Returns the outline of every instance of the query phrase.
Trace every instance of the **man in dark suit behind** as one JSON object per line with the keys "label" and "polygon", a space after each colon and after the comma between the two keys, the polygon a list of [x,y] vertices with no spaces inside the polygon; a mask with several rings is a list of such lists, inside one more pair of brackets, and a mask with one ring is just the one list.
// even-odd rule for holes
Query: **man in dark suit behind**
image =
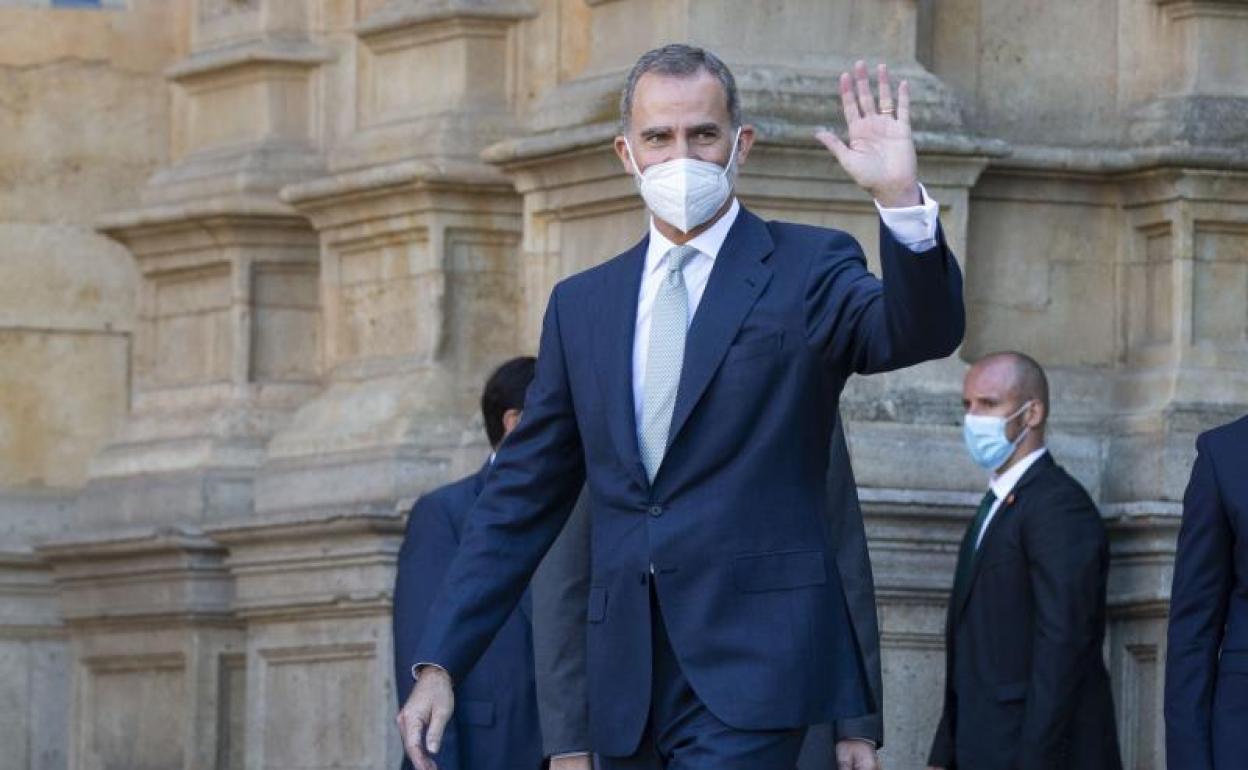
{"label": "man in dark suit behind", "polygon": [[[624,90],[616,151],[654,216],[645,236],[624,254],[557,284],[546,311],[536,372],[519,426],[500,451],[414,657],[420,679],[398,717],[408,755],[421,770],[432,770],[459,683],[511,611],[586,483],[593,517],[588,652],[590,747],[622,769],[656,755],[667,770],[780,770],[794,767],[808,726],[866,714],[875,708],[860,662],[825,515],[830,440],[844,383],[852,374],[888,371],[950,355],[964,331],[961,272],[939,229],[938,208],[918,182],[906,82],[895,93],[881,64],[878,105],[862,61],[839,84],[849,143],[826,131],[817,134],[849,176],[873,196],[879,209],[883,282],[869,272],[860,245],[842,231],[760,219],[731,194],[737,168],[747,160],[755,130],[741,119],[736,83],[723,61],[701,49],[674,44],[648,53],[633,67]],[[854,762],[871,750],[861,743]]]}
{"label": "man in dark suit behind", "polygon": [[1196,442],[1198,454],[1184,498],[1183,517],[1178,542],[1171,597],[1166,666],[1165,709],[1167,761],[1170,770],[1237,770],[1248,765],[1248,535],[1248,416],[1200,435]]}
{"label": "man in dark suit behind", "polygon": [[[589,765],[583,758],[589,742],[585,612],[590,582],[590,518],[588,509],[578,506],[532,579],[535,666],[538,702],[545,752],[553,758],[550,770],[582,770]],[[877,748],[883,746],[882,679],[877,610],[867,539],[842,421],[838,418],[832,437],[827,488],[828,505],[825,512],[832,541],[837,544],[836,561],[860,655],[876,708],[869,714],[811,727],[798,760],[798,770],[832,770],[838,767],[837,743],[841,744],[839,759],[851,763],[854,757],[846,742],[859,741]],[[860,770],[874,770],[878,766],[872,753],[857,765]]]}
{"label": "man in dark suit behind", "polygon": [[[543,762],[534,682],[530,608],[527,596],[507,618],[494,640],[458,686],[459,703],[438,759],[440,770],[538,770]],[[412,509],[399,554],[394,595],[394,639],[396,687],[400,705],[408,698],[413,680],[410,668],[416,646],[428,618],[428,611],[462,539],[468,513],[483,488],[492,458],[478,472],[420,497]],[[525,392],[533,376],[535,360],[529,356],[504,362],[488,380],[480,402],[488,439],[495,450],[519,421]]]}
{"label": "man in dark suit behind", "polygon": [[970,368],[964,381],[965,439],[973,460],[991,472],[989,488],[961,544],[948,613],[946,637],[947,666],[943,711],[930,754],[929,765],[948,770],[1116,770],[1121,768],[1109,677],[1102,655],[1106,619],[1107,537],[1096,506],[1083,488],[1056,463],[1045,447],[1045,426],[1049,411],[1048,380],[1038,363],[1023,354],[1010,352],[988,355]]}

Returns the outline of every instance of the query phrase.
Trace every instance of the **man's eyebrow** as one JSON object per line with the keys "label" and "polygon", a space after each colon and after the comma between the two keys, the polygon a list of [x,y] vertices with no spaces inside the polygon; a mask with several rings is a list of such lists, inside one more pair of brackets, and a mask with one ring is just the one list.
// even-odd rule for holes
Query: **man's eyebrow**
{"label": "man's eyebrow", "polygon": [[697,133],[707,131],[714,131],[718,132],[720,128],[718,124],[714,122],[709,122],[700,124],[692,126],[689,130],[690,133]]}
{"label": "man's eyebrow", "polygon": [[671,134],[673,130],[670,126],[653,126],[641,130],[640,135],[644,138],[648,138],[654,136],[659,136],[667,134]]}

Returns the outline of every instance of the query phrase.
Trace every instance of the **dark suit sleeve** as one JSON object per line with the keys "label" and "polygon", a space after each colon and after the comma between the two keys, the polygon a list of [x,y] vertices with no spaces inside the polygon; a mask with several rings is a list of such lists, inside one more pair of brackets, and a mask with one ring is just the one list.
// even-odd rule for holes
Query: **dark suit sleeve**
{"label": "dark suit sleeve", "polygon": [[831,443],[827,489],[829,529],[835,539],[836,559],[860,656],[861,666],[872,696],[874,710],[865,716],[836,721],[834,728],[834,739],[866,738],[883,747],[882,683],[879,626],[870,557],[863,516],[859,501],[842,422],[838,417]]}
{"label": "dark suit sleeve", "polygon": [[[944,706],[929,753],[927,764],[932,767],[944,768],[948,770],[954,770],[956,756],[953,731],[954,705],[951,689],[946,683],[945,691]],[[946,677],[951,673],[947,668]]]}
{"label": "dark suit sleeve", "polygon": [[[432,496],[424,496],[418,500],[411,511],[399,554],[393,602],[394,610],[395,682],[399,705],[405,702],[413,686],[410,668],[416,661],[414,655],[417,642],[435,595],[445,577],[457,547],[457,537],[448,511]],[[460,770],[457,732],[452,719],[445,734],[437,759],[440,770]]]}
{"label": "dark suit sleeve", "polygon": [[1203,438],[1197,442],[1198,454],[1184,497],[1183,515],[1178,541],[1171,597],[1166,666],[1165,711],[1167,753],[1172,767],[1213,770],[1211,718],[1213,694],[1219,652],[1224,636],[1229,598],[1233,583],[1233,533],[1219,491],[1213,458]]}
{"label": "dark suit sleeve", "polygon": [[1032,665],[1024,716],[1020,752],[1021,770],[1061,770],[1062,740],[1072,716],[1090,657],[1102,654],[1097,644],[1104,618],[1103,613],[1107,559],[1107,539],[1095,505],[1079,489],[1060,487],[1034,499],[1035,510],[1022,522],[1022,541],[1028,564],[1033,601]]}
{"label": "dark suit sleeve", "polygon": [[588,712],[586,614],[590,580],[590,522],[587,492],[582,492],[568,522],[534,575],[531,585],[533,608],[533,634],[536,686],[544,755],[549,756],[589,750]]}
{"label": "dark suit sleeve", "polygon": [[534,380],[528,390],[520,424],[501,444],[481,494],[468,515],[460,545],[438,597],[434,601],[415,656],[421,662],[435,663],[445,668],[456,682],[462,680],[514,609],[542,557],[562,529],[585,479],[583,453],[564,356],[560,322],[560,293],[557,287],[550,300],[544,322]]}
{"label": "dark suit sleeve", "polygon": [[848,234],[837,232],[826,242],[823,254],[814,257],[806,284],[805,309],[808,342],[821,349],[828,364],[844,374],[889,371],[951,354],[962,341],[965,324],[961,271],[944,240],[943,230],[937,230],[937,246],[917,254],[896,241],[890,231],[881,224],[880,238],[883,281],[869,273],[860,245]]}

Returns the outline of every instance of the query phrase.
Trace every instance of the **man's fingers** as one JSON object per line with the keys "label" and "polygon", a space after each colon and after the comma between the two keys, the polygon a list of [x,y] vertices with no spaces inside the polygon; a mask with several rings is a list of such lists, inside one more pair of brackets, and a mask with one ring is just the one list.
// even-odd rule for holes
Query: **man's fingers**
{"label": "man's fingers", "polygon": [[869,117],[877,113],[875,101],[871,91],[867,67],[864,61],[858,60],[854,66],[854,76],[859,106],[863,115]]}
{"label": "man's fingers", "polygon": [[413,765],[418,770],[430,770],[434,767],[429,760],[422,747],[422,741],[424,726],[420,718],[410,717],[405,717],[404,713],[400,711],[399,720],[402,733],[405,752]]}
{"label": "man's fingers", "polygon": [[861,113],[859,107],[856,96],[854,94],[851,76],[847,73],[842,72],[840,76],[839,81],[839,86],[842,106],[847,125],[851,125],[861,117]]}
{"label": "man's fingers", "polygon": [[907,80],[902,80],[898,87],[897,100],[897,117],[898,121],[908,126],[910,118],[910,103],[909,84]]}
{"label": "man's fingers", "polygon": [[425,747],[430,753],[435,754],[439,751],[443,735],[451,714],[449,710],[435,708],[429,722],[425,737]]}
{"label": "man's fingers", "polygon": [[892,88],[886,64],[880,63],[877,68],[877,76],[879,95],[879,108],[882,113],[888,113],[896,108],[893,97]]}

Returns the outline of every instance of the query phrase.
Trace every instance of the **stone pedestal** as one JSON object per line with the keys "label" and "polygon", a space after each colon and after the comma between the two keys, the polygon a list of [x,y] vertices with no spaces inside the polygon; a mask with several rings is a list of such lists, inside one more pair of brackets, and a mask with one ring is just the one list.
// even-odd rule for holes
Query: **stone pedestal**
{"label": "stone pedestal", "polygon": [[393,650],[390,603],[397,552],[403,529],[400,513],[384,515],[299,515],[213,526],[211,537],[230,549],[228,564],[236,586],[235,611],[247,626],[245,673],[247,738],[244,752],[246,768],[294,767],[383,768],[399,766],[402,750],[394,720],[398,702],[393,687]]}
{"label": "stone pedestal", "polygon": [[223,565],[224,549],[188,528],[169,528],[156,533],[119,534],[48,542],[38,549],[39,557],[52,568],[73,656],[73,703],[68,734],[69,765],[74,770],[107,767],[195,769],[240,768],[230,757],[231,747],[243,739],[241,719],[229,710],[237,702],[242,644],[241,628],[230,615],[231,580]]}
{"label": "stone pedestal", "polygon": [[1110,633],[1107,641],[1111,675],[1115,683],[1115,703],[1124,767],[1165,768],[1164,721],[1164,690],[1168,602],[1173,573],[1174,549],[1181,516],[1181,505],[1176,503],[1137,503],[1106,506],[1105,514],[1111,537],[1111,564],[1109,594]]}
{"label": "stone pedestal", "polygon": [[0,721],[0,743],[4,748],[0,766],[8,770],[35,768],[54,770],[65,767],[67,759],[65,735],[69,728],[69,694],[70,664],[65,631],[58,610],[51,572],[47,565],[27,549],[0,551],[0,709],[5,715]]}
{"label": "stone pedestal", "polygon": [[[860,499],[866,523],[879,612],[884,690],[885,747],[881,758],[889,767],[924,767],[943,704],[945,621],[958,548],[979,497],[977,493],[876,488],[860,490]],[[855,470],[862,466],[855,457]]]}
{"label": "stone pedestal", "polygon": [[94,528],[107,521],[124,524],[198,521],[249,514],[252,506],[251,477],[264,454],[265,440],[315,388],[318,316],[316,239],[304,222],[276,204],[241,212],[206,204],[119,215],[102,226],[132,249],[142,276],[139,325],[134,346],[134,393],[131,413],[117,439],[94,458],[87,488],[79,503],[78,522]]}

